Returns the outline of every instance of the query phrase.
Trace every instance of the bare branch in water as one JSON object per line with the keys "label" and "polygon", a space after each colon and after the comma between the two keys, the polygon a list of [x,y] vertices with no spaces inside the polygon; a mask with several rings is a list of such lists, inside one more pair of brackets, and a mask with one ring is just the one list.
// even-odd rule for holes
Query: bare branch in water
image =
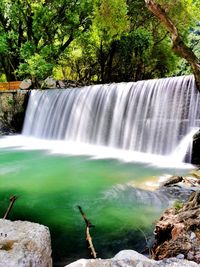
{"label": "bare branch in water", "polygon": [[91,227],[95,227],[94,226],[87,218],[85,214],[80,206],[78,206],[78,208],[81,214],[84,221],[85,221],[86,227],[86,240],[87,240],[89,244],[89,248],[91,249],[91,253],[95,259],[97,256],[97,254],[94,247],[91,236],[89,230]]}
{"label": "bare branch in water", "polygon": [[10,202],[8,207],[4,215],[3,219],[6,219],[10,212],[13,206],[13,205],[17,198],[16,196],[11,196],[10,198]]}

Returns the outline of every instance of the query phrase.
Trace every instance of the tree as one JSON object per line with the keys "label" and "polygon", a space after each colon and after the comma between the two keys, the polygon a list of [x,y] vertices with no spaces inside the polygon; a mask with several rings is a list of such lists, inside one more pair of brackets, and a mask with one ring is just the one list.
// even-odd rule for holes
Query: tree
{"label": "tree", "polygon": [[128,30],[129,26],[128,15],[127,17],[128,8],[125,0],[102,0],[94,22],[99,38],[98,61],[100,65],[101,81],[104,82],[110,82],[110,77],[112,70],[112,65],[115,52],[116,48],[115,44],[115,40],[118,40]]}
{"label": "tree", "polygon": [[[197,86],[200,91],[200,62],[199,58],[198,58],[190,47],[188,47],[181,33],[182,31],[181,26],[176,26],[175,22],[176,20],[176,14],[175,16],[173,12],[174,10],[173,4],[169,1],[160,1],[164,6],[164,7],[152,0],[145,0],[145,2],[148,8],[159,20],[171,35],[171,39],[173,43],[173,47],[172,48],[175,53],[179,56],[185,59],[190,65],[194,74]],[[199,1],[187,1],[189,5],[189,10],[193,8],[192,12],[197,7],[197,3],[199,6]],[[183,8],[184,12],[188,14],[188,10],[185,5],[186,1],[182,2],[183,1],[177,1],[181,6]],[[174,21],[173,20],[170,16],[170,10],[173,17],[174,16]],[[167,13],[167,9],[169,10]],[[190,15],[189,13],[189,17],[190,19]]]}
{"label": "tree", "polygon": [[127,81],[135,81],[143,79],[147,79],[161,77],[168,75],[175,69],[176,58],[170,48],[170,42],[165,29],[162,28],[153,15],[147,9],[143,0],[114,1],[112,0],[106,1],[102,0],[96,9],[95,16],[92,25],[88,31],[82,34],[68,47],[67,52],[60,63],[62,66],[66,65],[68,76],[73,79],[77,79],[82,82],[90,83],[92,81],[104,83]]}
{"label": "tree", "polygon": [[[128,9],[125,0],[100,0],[98,4],[95,8],[95,15],[91,26],[89,31],[85,32],[78,37],[75,41],[68,49],[66,54],[62,58],[67,60],[67,64],[69,63],[72,72],[70,76],[75,77],[72,73],[76,72],[78,80],[82,82],[85,81],[89,82],[94,81],[103,83],[110,82],[110,77],[112,72],[112,68],[114,56],[116,52],[115,41],[120,39],[123,34],[128,31],[129,27],[129,23],[127,13]],[[74,51],[77,51],[76,55],[74,55]],[[62,65],[64,60],[63,59],[61,63]],[[73,53],[73,57],[71,56]]]}
{"label": "tree", "polygon": [[[110,28],[109,19],[107,23],[105,15],[101,17],[104,22],[102,27],[100,22],[98,25],[101,30],[101,35],[102,45],[100,50],[99,48],[99,61],[101,65],[101,72],[104,79],[100,81],[109,82],[134,81],[158,77],[169,74],[169,73],[174,67],[175,58],[169,50],[169,43],[167,39],[166,31],[162,29],[155,18],[148,10],[145,5],[143,0],[128,0],[126,3],[126,12],[124,12],[124,21],[127,20],[127,27],[120,27],[122,24],[116,24],[120,28],[115,27],[113,31],[118,33],[118,35],[107,34]],[[112,12],[116,14],[118,13],[116,12],[113,7]],[[112,15],[106,15],[111,19]],[[162,64],[159,63],[162,57]]]}
{"label": "tree", "polygon": [[72,42],[78,36],[89,29],[93,17],[94,5],[94,0],[13,0],[0,0],[0,63],[6,75],[8,81],[17,79],[17,75],[22,77],[28,74],[39,76],[40,78],[51,73],[53,67],[59,60],[60,56],[64,53],[66,49]]}

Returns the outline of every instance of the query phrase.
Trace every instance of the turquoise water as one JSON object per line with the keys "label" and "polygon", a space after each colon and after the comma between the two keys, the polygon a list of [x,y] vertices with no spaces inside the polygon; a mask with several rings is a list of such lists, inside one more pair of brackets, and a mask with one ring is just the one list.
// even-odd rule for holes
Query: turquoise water
{"label": "turquoise water", "polygon": [[124,163],[115,159],[91,159],[85,156],[53,155],[44,150],[22,150],[1,148],[0,153],[0,214],[3,215],[8,205],[10,196],[15,194],[18,198],[9,216],[10,220],[29,220],[47,225],[51,230],[54,264],[56,266],[64,266],[65,263],[70,262],[81,257],[90,257],[90,253],[85,238],[85,225],[76,205],[80,205],[90,220],[96,227],[91,229],[91,233],[98,256],[103,258],[112,256],[122,249],[136,249],[141,252],[145,250],[146,244],[146,239],[152,231],[154,224],[167,204],[162,196],[155,196],[154,193],[147,193],[143,190],[134,188],[146,188],[149,181],[153,182],[157,182],[162,174],[179,174],[185,170],[161,168],[153,167],[147,164],[137,163]]}

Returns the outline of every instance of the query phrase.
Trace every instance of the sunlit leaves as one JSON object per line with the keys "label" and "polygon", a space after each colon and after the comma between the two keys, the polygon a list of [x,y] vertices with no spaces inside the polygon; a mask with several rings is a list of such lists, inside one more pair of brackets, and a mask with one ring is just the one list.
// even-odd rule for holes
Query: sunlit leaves
{"label": "sunlit leaves", "polygon": [[115,37],[116,38],[122,35],[122,33],[123,33],[128,30],[129,24],[128,18],[127,14],[128,10],[126,3],[126,1],[122,0],[102,0],[99,8],[99,12],[97,14],[96,20],[98,25],[98,29],[103,38],[111,38]]}
{"label": "sunlit leaves", "polygon": [[[45,65],[44,70],[38,71],[38,74],[49,72],[50,67],[58,63],[59,59],[73,40],[79,37],[84,32],[88,31],[92,22],[95,1],[91,0],[51,0],[47,1],[41,0],[20,0],[16,1],[0,0],[0,31],[2,32],[0,40],[0,52],[8,51],[9,59],[7,58],[3,59],[9,63],[4,65],[10,68],[9,64],[11,64],[13,69],[17,70],[18,67],[20,75],[26,75],[28,68],[31,73],[36,72],[36,68],[41,69],[41,67],[35,63],[37,58],[40,63]],[[30,67],[32,63],[34,71],[32,71]],[[25,64],[21,66],[21,68],[19,64]]]}
{"label": "sunlit leaves", "polygon": [[53,65],[47,62],[43,57],[38,54],[36,54],[32,56],[24,63],[20,64],[19,70],[18,71],[18,75],[22,75],[26,74],[27,76],[36,77],[39,79],[44,79],[42,78],[46,77],[51,74],[53,66]]}
{"label": "sunlit leaves", "polygon": [[186,36],[189,32],[190,27],[194,26],[199,20],[200,18],[200,14],[199,10],[200,2],[199,0],[196,1],[192,0],[168,0],[170,1],[162,0],[158,0],[154,2],[161,4],[162,7],[167,13],[173,22],[182,34],[182,36]]}

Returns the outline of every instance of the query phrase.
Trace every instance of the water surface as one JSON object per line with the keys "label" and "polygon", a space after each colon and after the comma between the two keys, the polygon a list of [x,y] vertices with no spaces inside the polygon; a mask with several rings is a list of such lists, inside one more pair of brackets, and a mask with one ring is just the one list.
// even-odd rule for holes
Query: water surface
{"label": "water surface", "polygon": [[122,249],[135,249],[143,253],[146,246],[146,240],[152,232],[154,224],[167,204],[165,196],[146,191],[140,188],[151,188],[150,184],[158,183],[159,177],[165,174],[179,174],[188,172],[188,169],[179,169],[159,168],[146,163],[123,162],[117,159],[101,158],[93,158],[82,155],[68,155],[54,154],[47,150],[23,150],[19,148],[7,148],[2,145],[0,151],[0,212],[2,216],[7,208],[10,196],[15,194],[18,198],[9,217],[13,220],[28,220],[46,225],[51,229],[54,262],[54,266],[62,266],[66,263],[82,257],[90,257],[85,238],[85,225],[79,212],[77,205],[81,206],[88,217],[96,227],[90,231],[99,257],[110,257]]}

